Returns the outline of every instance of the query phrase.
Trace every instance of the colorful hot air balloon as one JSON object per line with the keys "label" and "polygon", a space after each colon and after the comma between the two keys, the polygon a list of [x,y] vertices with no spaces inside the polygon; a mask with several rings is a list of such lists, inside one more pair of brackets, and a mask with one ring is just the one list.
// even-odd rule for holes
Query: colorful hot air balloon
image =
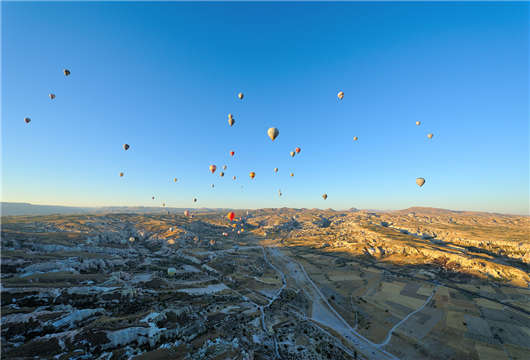
{"label": "colorful hot air balloon", "polygon": [[240,92],[238,95],[238,97],[241,101],[244,97],[244,94]]}
{"label": "colorful hot air balloon", "polygon": [[119,177],[121,177],[125,176],[124,175],[123,171],[122,173],[121,171],[119,175],[121,176]]}
{"label": "colorful hot air balloon", "polygon": [[233,221],[235,217],[235,213],[234,212],[230,212],[227,214],[227,218],[231,221]]}
{"label": "colorful hot air balloon", "polygon": [[415,125],[416,124],[418,126],[422,123],[420,121],[416,121]]}
{"label": "colorful hot air balloon", "polygon": [[127,144],[124,144],[123,147],[124,150],[127,150],[131,147]]}
{"label": "colorful hot air balloon", "polygon": [[356,141],[358,140],[358,137],[356,136],[354,136],[353,140]]}
{"label": "colorful hot air balloon", "polygon": [[55,99],[56,95],[52,93],[51,94],[50,92],[49,97],[51,100]]}
{"label": "colorful hot air balloon", "polygon": [[342,100],[344,96],[344,92],[342,91],[340,91],[337,95],[338,99],[341,100]]}
{"label": "colorful hot air balloon", "polygon": [[425,181],[425,179],[420,177],[416,179],[416,184],[421,187],[424,185]]}
{"label": "colorful hot air balloon", "polygon": [[209,166],[209,171],[213,174],[216,170],[216,165],[213,165],[213,164]]}
{"label": "colorful hot air balloon", "polygon": [[236,122],[235,121],[232,114],[229,114],[228,117],[228,122],[230,126],[234,126],[232,125]]}
{"label": "colorful hot air balloon", "polygon": [[31,119],[29,117],[25,117],[24,120],[27,124],[31,122]]}
{"label": "colorful hot air balloon", "polygon": [[328,196],[326,195],[328,194],[323,194],[322,196],[324,200],[326,200]]}
{"label": "colorful hot air balloon", "polygon": [[224,177],[224,172],[220,172],[219,175],[222,177]]}
{"label": "colorful hot air balloon", "polygon": [[432,139],[433,135],[434,134],[430,133],[426,136],[430,139]]}
{"label": "colorful hot air balloon", "polygon": [[249,176],[250,176],[251,179],[254,179],[255,177],[255,172],[250,172]]}
{"label": "colorful hot air balloon", "polygon": [[296,147],[295,151],[298,155],[300,152],[302,150],[298,147]]}
{"label": "colorful hot air balloon", "polygon": [[234,151],[230,151],[230,156],[234,156],[235,152]]}
{"label": "colorful hot air balloon", "polygon": [[290,154],[291,157],[294,157],[295,156],[295,152],[293,151],[291,151]]}
{"label": "colorful hot air balloon", "polygon": [[69,76],[70,74],[70,70],[66,69],[64,69],[63,72],[65,76]]}
{"label": "colorful hot air balloon", "polygon": [[279,130],[276,128],[272,127],[268,129],[267,133],[270,138],[270,139],[274,141],[279,134]]}

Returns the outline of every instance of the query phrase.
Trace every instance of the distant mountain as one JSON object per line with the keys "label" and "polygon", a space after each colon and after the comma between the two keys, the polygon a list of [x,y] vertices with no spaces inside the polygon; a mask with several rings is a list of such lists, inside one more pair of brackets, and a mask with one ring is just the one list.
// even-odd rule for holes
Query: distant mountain
{"label": "distant mountain", "polygon": [[[125,206],[101,207],[77,207],[48,205],[36,205],[28,203],[1,202],[1,216],[33,215],[69,214],[106,213],[167,213],[168,211],[171,213],[181,212],[185,210],[185,208],[158,207],[149,207],[137,206],[129,207]],[[194,210],[204,212],[217,211],[218,209],[199,208]]]}

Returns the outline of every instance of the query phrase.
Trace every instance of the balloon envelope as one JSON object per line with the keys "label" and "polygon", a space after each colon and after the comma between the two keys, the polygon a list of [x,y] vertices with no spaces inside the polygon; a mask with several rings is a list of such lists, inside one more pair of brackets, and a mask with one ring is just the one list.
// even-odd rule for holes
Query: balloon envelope
{"label": "balloon envelope", "polygon": [[26,123],[30,123],[31,121],[32,120],[28,117],[25,117],[24,120]]}
{"label": "balloon envelope", "polygon": [[416,124],[418,126],[422,123],[420,121],[416,121],[415,125]]}
{"label": "balloon envelope", "polygon": [[421,187],[424,185],[425,181],[425,179],[420,177],[421,178],[417,178],[416,180],[416,184]]}
{"label": "balloon envelope", "polygon": [[295,150],[295,151],[297,154],[300,153],[301,150],[298,146]]}
{"label": "balloon envelope", "polygon": [[124,144],[123,146],[124,150],[127,150],[131,147],[127,144]]}
{"label": "balloon envelope", "polygon": [[274,172],[278,172],[278,168],[276,168],[275,167]]}
{"label": "balloon envelope", "polygon": [[279,134],[279,130],[276,128],[272,127],[268,129],[267,133],[270,138],[274,141],[275,139]]}
{"label": "balloon envelope", "polygon": [[122,172],[120,172],[120,177],[123,177],[124,175],[124,173]]}
{"label": "balloon envelope", "polygon": [[69,76],[70,74],[70,70],[66,69],[64,69],[63,72],[65,76]]}
{"label": "balloon envelope", "polygon": [[224,176],[224,172],[220,172],[219,174],[222,178]]}
{"label": "balloon envelope", "polygon": [[430,139],[432,139],[433,135],[434,134],[430,133],[426,136]]}
{"label": "balloon envelope", "polygon": [[230,155],[233,156],[234,156],[235,152],[234,151],[230,151]]}
{"label": "balloon envelope", "polygon": [[338,99],[341,100],[342,100],[344,96],[344,92],[342,91],[340,91],[337,95]]}
{"label": "balloon envelope", "polygon": [[322,196],[324,200],[326,200],[328,196],[326,195],[328,194],[323,194]]}
{"label": "balloon envelope", "polygon": [[234,212],[230,212],[227,214],[227,218],[231,221],[233,221],[235,217],[235,213]]}
{"label": "balloon envelope", "polygon": [[216,170],[216,165],[213,165],[213,164],[209,166],[209,171],[213,174]]}
{"label": "balloon envelope", "polygon": [[56,96],[54,95],[56,94],[50,93],[49,96],[51,100],[55,99]]}
{"label": "balloon envelope", "polygon": [[358,140],[358,137],[356,136],[354,136],[353,140],[356,141]]}
{"label": "balloon envelope", "polygon": [[295,152],[291,151],[290,153],[291,157],[294,157],[295,156]]}
{"label": "balloon envelope", "polygon": [[244,97],[244,94],[240,92],[238,95],[238,97],[241,101]]}
{"label": "balloon envelope", "polygon": [[250,176],[251,179],[254,179],[255,175],[255,172],[250,172],[249,176]]}

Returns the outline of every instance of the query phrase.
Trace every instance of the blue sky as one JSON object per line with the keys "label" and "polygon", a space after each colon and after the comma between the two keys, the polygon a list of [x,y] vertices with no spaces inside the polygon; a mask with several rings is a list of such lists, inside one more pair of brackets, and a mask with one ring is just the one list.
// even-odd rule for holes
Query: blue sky
{"label": "blue sky", "polygon": [[[528,3],[179,3],[2,3],[2,200],[65,205],[161,205],[180,207],[296,207],[393,209],[422,206],[529,214],[529,69],[528,40]],[[209,164],[228,165],[224,179],[208,173]],[[265,132],[274,125],[281,133],[273,143]],[[227,122],[227,113],[233,113],[237,123],[231,128]],[[288,153],[299,145],[303,151],[293,159]],[[415,183],[416,177],[424,177],[427,183],[420,189]],[[346,92],[343,102],[336,98],[339,90]],[[62,75],[63,67],[72,70],[68,78]],[[236,99],[239,91],[246,93],[243,101]],[[126,153],[122,148],[123,142],[132,145]],[[247,173],[256,171],[256,178],[251,181]],[[58,95],[52,102],[48,97],[50,91]],[[33,121],[28,125],[22,120],[28,115]]]}

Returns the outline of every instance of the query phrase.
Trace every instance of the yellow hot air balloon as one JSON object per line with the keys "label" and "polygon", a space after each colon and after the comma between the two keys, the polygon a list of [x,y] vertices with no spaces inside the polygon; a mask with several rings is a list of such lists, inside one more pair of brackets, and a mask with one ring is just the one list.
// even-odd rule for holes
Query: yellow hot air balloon
{"label": "yellow hot air balloon", "polygon": [[65,76],[69,76],[71,72],[69,71],[71,70],[65,69],[64,68],[63,72]]}
{"label": "yellow hot air balloon", "polygon": [[255,177],[255,172],[250,172],[249,176],[250,176],[251,179],[254,179]]}
{"label": "yellow hot air balloon", "polygon": [[430,139],[432,139],[433,135],[434,134],[430,133],[426,136]]}
{"label": "yellow hot air balloon", "polygon": [[418,126],[422,123],[420,121],[416,121],[415,125],[416,124]]}
{"label": "yellow hot air balloon", "polygon": [[291,173],[290,176],[293,177],[294,177],[294,173]]}
{"label": "yellow hot air balloon", "polygon": [[236,122],[235,121],[232,114],[229,114],[228,117],[228,122],[230,126],[234,126],[232,125]]}
{"label": "yellow hot air balloon", "polygon": [[328,194],[323,194],[322,196],[324,200],[326,200],[328,196],[326,195]]}
{"label": "yellow hot air balloon", "polygon": [[424,185],[425,181],[425,179],[420,177],[416,179],[416,184],[421,187]]}
{"label": "yellow hot air balloon", "polygon": [[340,91],[337,95],[338,99],[341,100],[342,100],[344,96],[344,92],[342,91]]}
{"label": "yellow hot air balloon", "polygon": [[177,182],[179,180],[176,178],[174,178],[174,182]]}
{"label": "yellow hot air balloon", "polygon": [[290,152],[291,157],[294,157],[295,156],[295,152],[293,151]]}
{"label": "yellow hot air balloon", "polygon": [[238,95],[238,97],[241,101],[244,97],[244,94],[240,92]]}
{"label": "yellow hot air balloon", "polygon": [[222,177],[224,177],[224,172],[220,172],[219,175]]}
{"label": "yellow hot air balloon", "polygon": [[358,137],[356,136],[354,136],[353,140],[356,141],[358,140]]}
{"label": "yellow hot air balloon", "polygon": [[274,141],[279,134],[279,130],[276,128],[272,127],[268,129],[267,133],[270,138],[270,139]]}
{"label": "yellow hot air balloon", "polygon": [[51,100],[55,99],[56,95],[52,93],[51,94],[50,92],[49,97]]}

